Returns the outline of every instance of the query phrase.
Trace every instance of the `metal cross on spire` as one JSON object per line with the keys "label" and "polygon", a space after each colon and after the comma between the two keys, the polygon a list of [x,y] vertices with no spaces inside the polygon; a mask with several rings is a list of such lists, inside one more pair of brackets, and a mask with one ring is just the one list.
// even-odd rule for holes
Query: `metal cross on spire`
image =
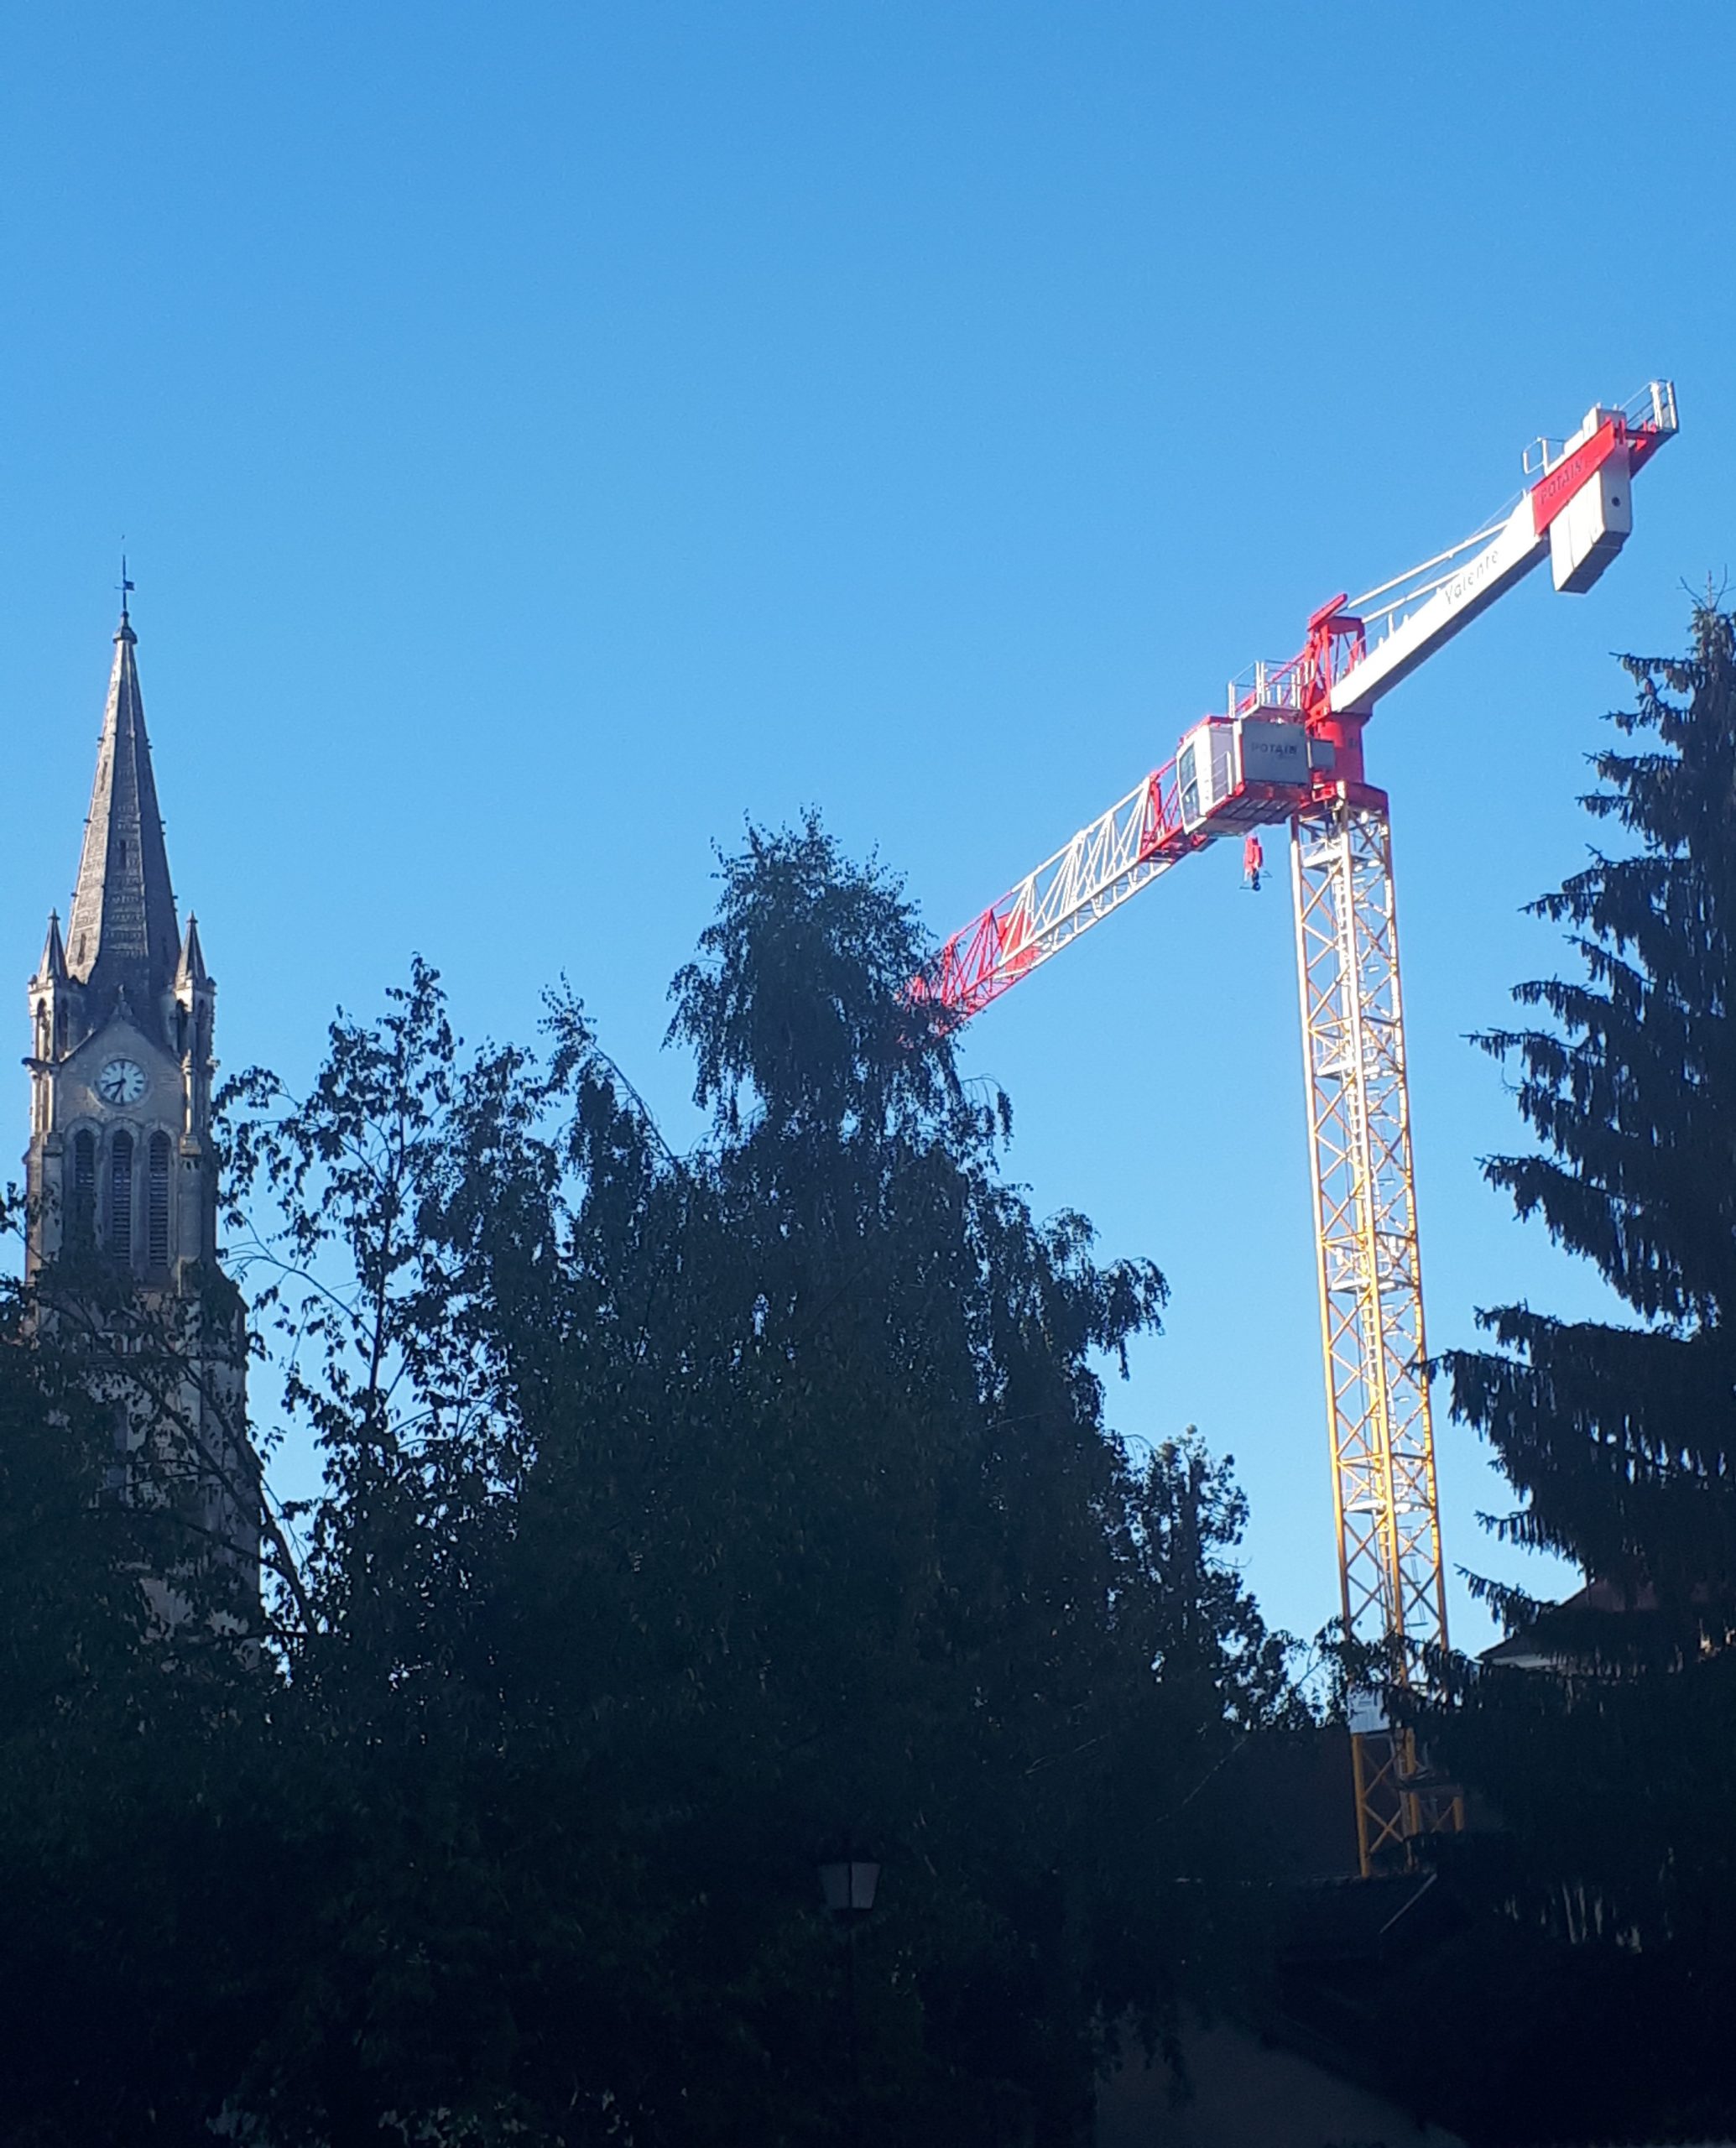
{"label": "metal cross on spire", "polygon": [[127,556],[123,548],[121,555],[121,577],[118,587],[122,597],[122,617],[123,621],[127,620],[128,613],[128,595],[134,590],[136,585],[128,577]]}

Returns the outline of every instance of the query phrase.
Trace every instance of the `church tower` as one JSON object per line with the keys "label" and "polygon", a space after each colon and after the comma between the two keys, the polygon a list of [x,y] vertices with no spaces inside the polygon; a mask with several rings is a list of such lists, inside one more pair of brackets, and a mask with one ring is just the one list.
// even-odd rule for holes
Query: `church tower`
{"label": "church tower", "polygon": [[[131,1277],[136,1301],[173,1342],[174,1393],[130,1394],[120,1405],[119,1443],[135,1449],[148,1437],[179,1451],[176,1473],[195,1491],[200,1528],[257,1589],[258,1473],[244,1433],[244,1332],[240,1296],[216,1265],[217,1186],[211,1122],[215,985],[206,968],[195,919],[180,932],[135,664],[136,636],[123,601],[89,815],[67,929],[51,914],[42,958],[29,987],[32,1045],[27,1274],[37,1282],[56,1260],[96,1260]],[[117,1344],[116,1368],[138,1342]]]}

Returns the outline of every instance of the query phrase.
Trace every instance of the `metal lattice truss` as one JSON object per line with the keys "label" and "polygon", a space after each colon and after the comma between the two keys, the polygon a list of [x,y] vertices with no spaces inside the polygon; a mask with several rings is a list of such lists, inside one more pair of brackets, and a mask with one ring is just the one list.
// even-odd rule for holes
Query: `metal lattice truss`
{"label": "metal lattice truss", "polygon": [[[1389,832],[1384,806],[1336,800],[1312,807],[1293,822],[1292,858],[1325,1367],[1345,1634],[1379,1651],[1372,1684],[1402,1687],[1422,1681],[1425,1650],[1446,1645],[1445,1596],[1424,1329]],[[1372,1692],[1354,1713],[1358,1836],[1363,1870],[1375,1869],[1415,1834],[1458,1821],[1451,1792],[1428,1795],[1408,1733],[1389,1728]]]}
{"label": "metal lattice truss", "polygon": [[1203,839],[1184,831],[1177,800],[1176,765],[1172,761],[1152,774],[949,941],[912,991],[966,1016],[975,1014],[1196,848]]}

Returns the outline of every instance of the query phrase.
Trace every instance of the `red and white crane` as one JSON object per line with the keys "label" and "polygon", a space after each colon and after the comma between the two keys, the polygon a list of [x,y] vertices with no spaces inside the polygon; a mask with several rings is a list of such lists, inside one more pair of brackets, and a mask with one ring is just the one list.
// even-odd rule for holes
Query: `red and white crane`
{"label": "red and white crane", "polygon": [[1194,725],[1166,763],[946,943],[912,993],[969,1017],[1185,858],[1215,841],[1241,837],[1257,872],[1259,827],[1289,822],[1326,1384],[1344,1630],[1383,1664],[1384,1688],[1358,1696],[1351,1722],[1360,1862],[1366,1874],[1405,1858],[1415,1837],[1460,1824],[1459,1803],[1450,1788],[1431,1787],[1410,1737],[1389,1715],[1389,1689],[1421,1681],[1426,1650],[1446,1643],[1446,1608],[1423,1318],[1387,797],[1365,780],[1363,732],[1379,700],[1548,557],[1556,591],[1581,593],[1597,581],[1632,530],[1631,479],[1677,427],[1674,385],[1655,380],[1623,409],[1594,407],[1568,441],[1540,441],[1525,458],[1528,486],[1504,518],[1359,598],[1336,597],[1311,617],[1302,649],[1284,664],[1259,664],[1230,686],[1225,712]]}

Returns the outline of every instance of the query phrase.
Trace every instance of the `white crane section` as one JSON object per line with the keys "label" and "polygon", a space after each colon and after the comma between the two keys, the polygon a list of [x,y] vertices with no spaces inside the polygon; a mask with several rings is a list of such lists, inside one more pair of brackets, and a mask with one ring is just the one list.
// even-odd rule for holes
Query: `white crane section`
{"label": "white crane section", "polygon": [[975,1013],[1199,846],[1182,831],[1176,807],[1175,764],[1155,772],[1035,869],[966,931],[951,940],[929,970],[912,983],[913,996],[967,1014]]}

